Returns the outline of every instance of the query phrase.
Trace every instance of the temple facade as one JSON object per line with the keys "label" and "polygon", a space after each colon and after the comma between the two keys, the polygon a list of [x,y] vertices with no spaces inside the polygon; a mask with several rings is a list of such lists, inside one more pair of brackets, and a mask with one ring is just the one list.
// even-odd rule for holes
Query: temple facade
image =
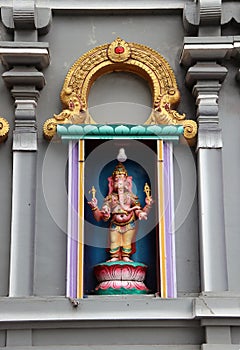
{"label": "temple facade", "polygon": [[239,133],[240,87],[240,1],[214,0],[85,1],[79,0],[0,0],[1,16],[0,28],[1,90],[0,132],[0,349],[52,350],[62,348],[69,350],[133,349],[192,350],[240,350],[240,288],[239,267],[240,244],[239,225],[240,191]]}

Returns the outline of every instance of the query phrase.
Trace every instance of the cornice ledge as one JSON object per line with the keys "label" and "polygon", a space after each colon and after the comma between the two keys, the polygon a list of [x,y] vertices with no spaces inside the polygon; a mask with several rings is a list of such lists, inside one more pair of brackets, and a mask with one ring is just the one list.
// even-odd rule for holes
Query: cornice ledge
{"label": "cornice ledge", "polygon": [[74,11],[75,13],[79,13],[79,11],[104,11],[108,10],[112,11],[116,10],[117,11],[125,10],[133,12],[135,11],[160,10],[183,10],[186,0],[160,0],[147,0],[149,1],[141,0],[120,0],[122,1],[110,0],[105,1],[93,0],[89,1],[81,0],[75,1],[77,0],[38,0],[39,5],[43,7],[47,5],[54,11],[58,11],[59,13],[69,11]]}
{"label": "cornice ledge", "polygon": [[228,59],[232,56],[234,47],[234,40],[233,36],[221,37],[215,36],[217,37],[185,37],[184,40],[183,47],[180,59],[181,64],[186,67],[190,67],[198,61],[220,61],[224,59]]}
{"label": "cornice ledge", "polygon": [[[88,297],[90,298],[73,300],[63,297],[51,297],[41,298],[37,297],[19,298],[14,298],[4,297],[0,298],[0,324],[7,322],[11,323],[20,322],[41,322],[50,321],[54,322],[71,321],[92,321],[104,320],[115,321],[117,312],[122,309],[117,320],[134,320],[134,322],[142,320],[171,320],[216,319],[216,320],[224,318],[235,319],[240,317],[239,293],[235,295],[228,292],[222,293],[202,294],[197,297],[189,297],[170,299],[164,299],[155,297],[150,295],[142,297],[137,297],[133,298],[114,296],[110,298]],[[73,301],[78,301],[77,307]]]}
{"label": "cornice ledge", "polygon": [[92,297],[81,299],[70,299],[63,297],[51,297],[41,298],[37,297],[15,298],[4,297],[0,298],[0,324],[7,322],[11,323],[20,322],[37,322],[54,321],[58,322],[63,321],[98,321],[102,320],[107,321],[133,320],[134,322],[144,320],[193,320],[193,297],[184,298],[166,299],[155,297],[151,294],[143,297],[128,298],[128,297],[111,296],[111,298]]}
{"label": "cornice ledge", "polygon": [[[201,346],[201,350],[239,350],[239,345],[227,344],[202,344]],[[14,348],[13,350],[15,350]]]}
{"label": "cornice ledge", "polygon": [[204,293],[197,298],[194,299],[194,312],[196,318],[240,318],[240,313],[239,294],[234,295],[229,292],[223,292],[221,293]]}
{"label": "cornice ledge", "polygon": [[8,42],[0,41],[0,58],[3,64],[9,69],[14,66],[19,66],[23,65],[28,66],[34,66],[38,69],[42,69],[47,67],[50,63],[49,44],[46,42]]}

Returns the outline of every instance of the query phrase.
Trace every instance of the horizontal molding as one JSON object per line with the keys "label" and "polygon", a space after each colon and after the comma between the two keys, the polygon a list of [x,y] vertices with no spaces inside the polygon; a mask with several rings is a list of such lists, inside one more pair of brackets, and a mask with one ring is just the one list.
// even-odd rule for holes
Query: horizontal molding
{"label": "horizontal molding", "polygon": [[[128,349],[135,350],[169,350],[200,350],[200,346],[196,345],[128,345],[121,344],[117,345],[82,345],[70,346],[72,345],[66,346],[67,345],[61,346],[26,346],[22,346],[0,347],[0,350],[58,350],[62,349],[67,350],[130,350]],[[237,348],[229,348],[232,350],[239,349],[239,347]],[[223,349],[227,350],[228,348]]]}
{"label": "horizontal molding", "polygon": [[[45,322],[58,323],[90,321],[99,321],[103,327],[109,326],[108,320],[114,328],[113,321],[119,322],[124,321],[123,324],[127,321],[136,324],[143,321],[148,321],[148,326],[153,326],[153,322],[164,322],[170,327],[174,325],[176,326],[176,322],[185,322],[186,327],[189,321],[194,324],[194,320],[212,320],[211,325],[218,324],[218,321],[227,320],[228,325],[235,324],[235,320],[240,317],[239,295],[231,295],[227,292],[224,294],[215,294],[211,296],[200,295],[198,298],[191,297],[168,299],[159,298],[153,295],[139,296],[90,296],[87,298],[72,300],[65,297],[48,297],[44,298],[36,297],[22,297],[17,298],[11,297],[4,297],[0,298],[0,328],[6,327],[6,324],[17,323],[37,323],[39,328],[40,323]],[[106,323],[101,323],[103,319]]]}
{"label": "horizontal molding", "polygon": [[240,348],[238,344],[234,345],[230,344],[203,344],[201,348],[201,350],[239,350],[239,348]]}
{"label": "horizontal molding", "polygon": [[199,61],[221,61],[225,59],[229,59],[233,57],[239,60],[240,56],[240,36],[236,35],[237,36],[228,36],[192,37],[185,37],[181,54],[180,62],[183,66],[188,67],[194,64]]}
{"label": "horizontal molding", "polygon": [[[152,9],[183,9],[186,2],[186,0],[173,0],[169,1],[165,0],[160,1],[158,0],[147,0],[149,1],[141,0],[121,0],[123,1],[115,0],[104,0],[106,1],[98,0],[93,0],[89,1],[81,0],[75,1],[77,0],[37,0],[37,7],[47,7],[52,9],[61,10],[69,10],[73,9],[86,10],[95,10],[118,9],[126,9],[141,10]],[[11,7],[12,5],[12,0],[0,0],[0,6]],[[20,2],[22,1],[18,0]]]}
{"label": "horizontal molding", "polygon": [[184,133],[184,129],[182,125],[126,125],[109,124],[105,125],[99,124],[58,124],[57,127],[57,132],[62,140],[94,139],[115,139],[119,138],[124,139],[160,139],[172,141],[178,141],[180,136]]}
{"label": "horizontal molding", "polygon": [[214,297],[202,296],[195,299],[194,302],[194,310],[196,318],[213,318],[217,317],[222,318],[240,318],[240,310],[239,297]]}
{"label": "horizontal molding", "polygon": [[180,60],[180,63],[185,66],[188,67],[192,65],[198,61],[203,61],[222,60],[228,58],[230,58],[233,53],[234,45],[234,38],[230,36],[228,37],[185,37],[184,40],[183,48]]}
{"label": "horizontal molding", "polygon": [[59,322],[66,321],[119,321],[126,320],[134,322],[148,320],[156,321],[163,320],[192,320],[193,316],[193,298],[162,299],[152,295],[137,297],[139,296],[113,296],[89,297],[73,302],[69,299],[64,297],[59,297],[39,298],[35,297],[19,298],[7,298],[9,297],[0,298],[0,329],[5,323],[20,322],[34,322],[55,321]]}
{"label": "horizontal molding", "polygon": [[45,68],[49,65],[50,60],[49,47],[48,43],[40,42],[8,42],[0,41],[0,57],[4,65],[8,68],[15,66],[21,65],[25,65],[29,66],[30,65],[40,69]]}

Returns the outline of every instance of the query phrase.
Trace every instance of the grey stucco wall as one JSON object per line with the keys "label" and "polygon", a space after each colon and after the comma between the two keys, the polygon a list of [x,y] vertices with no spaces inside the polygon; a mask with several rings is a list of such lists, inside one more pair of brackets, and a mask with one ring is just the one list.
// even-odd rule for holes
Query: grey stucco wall
{"label": "grey stucco wall", "polygon": [[[6,143],[0,145],[0,163],[1,161],[0,172],[1,185],[0,188],[0,242],[1,240],[0,249],[0,276],[1,280],[0,289],[0,296],[7,296],[8,294],[9,261],[10,243],[11,214],[11,201],[12,193],[11,195],[12,181],[12,158],[11,143],[12,139],[11,135]],[[13,125],[13,120],[14,110],[13,101],[10,95],[6,89],[2,81],[0,85],[1,107],[1,116],[7,119],[12,129]],[[5,72],[4,71],[3,67],[1,67],[1,73]]]}
{"label": "grey stucco wall", "polygon": [[[66,74],[75,61],[83,54],[92,48],[111,41],[120,36],[127,41],[144,44],[156,50],[165,57],[174,71],[182,98],[178,111],[193,120],[196,113],[191,91],[184,84],[186,70],[178,64],[185,34],[181,12],[137,15],[78,15],[73,12],[62,15],[55,11],[49,33],[38,38],[49,43],[51,60],[50,64],[43,72],[46,79],[46,85],[40,94],[37,109],[38,139],[37,164],[36,229],[34,259],[34,295],[40,298],[0,298],[1,329],[0,334],[0,347],[15,350],[19,346],[52,349],[62,346],[67,349],[132,349],[141,350],[150,348],[188,350],[223,349],[236,350],[240,347],[228,344],[240,344],[239,327],[239,301],[240,281],[238,277],[240,236],[239,232],[239,148],[239,87],[235,77],[238,67],[237,61],[224,61],[229,71],[220,93],[219,104],[220,123],[223,131],[223,159],[225,214],[226,218],[226,239],[229,285],[230,292],[237,294],[227,294],[194,297],[201,291],[199,272],[198,203],[196,183],[196,151],[183,145],[175,145],[174,150],[177,287],[180,298],[169,300],[149,296],[132,299],[123,297],[114,299],[92,297],[81,300],[77,308],[65,297],[66,274],[67,224],[67,171],[68,147],[56,139],[49,143],[42,137],[42,127],[46,119],[61,111],[60,93]],[[115,121],[142,122],[147,118],[151,100],[149,89],[145,81],[131,74],[113,73],[99,79],[92,88],[89,98],[90,110],[98,122],[109,121],[112,116]],[[0,80],[1,115],[11,123],[11,131],[7,142],[0,145],[0,296],[8,296],[10,236],[11,218],[12,154],[11,150],[14,108],[13,101],[4,83]],[[1,40],[13,40],[1,27]],[[209,346],[199,345],[209,342]],[[2,74],[6,68],[1,67]]]}
{"label": "grey stucco wall", "polygon": [[[114,39],[119,35],[128,40],[145,44],[157,50],[167,59],[174,71],[182,97],[179,111],[191,116],[194,114],[193,100],[190,93],[183,84],[185,71],[178,64],[183,32],[178,29],[182,27],[181,18],[173,16],[157,16],[150,18],[141,16],[131,17],[127,16],[99,17],[69,17],[55,16],[49,34],[40,39],[49,42],[51,55],[51,64],[44,72],[47,84],[41,93],[37,109],[37,121],[39,130],[37,203],[35,252],[34,295],[65,295],[66,236],[65,231],[67,220],[66,185],[58,175],[67,159],[67,147],[59,144],[56,149],[48,144],[42,137],[42,125],[47,118],[61,111],[61,105],[59,96],[64,79],[71,66],[80,56],[91,48]],[[115,108],[118,112],[117,118],[134,116],[133,122],[137,121],[138,112],[141,123],[148,117],[151,101],[150,92],[146,82],[134,75],[126,76],[126,73],[119,73],[119,84],[113,74],[99,79],[93,87],[90,96],[89,103],[94,115],[98,118],[97,104],[101,103],[101,97],[104,97],[103,103],[106,114],[116,116]],[[178,273],[178,290],[184,292],[199,292],[199,279],[197,231],[197,225],[193,225],[191,217],[196,218],[196,206],[191,208],[190,214],[186,216],[188,220],[178,228],[176,242]],[[11,170],[11,136],[5,145],[1,145],[2,150],[8,148],[8,152],[1,152],[5,166],[1,168],[9,185],[2,188],[3,193],[1,203],[5,208],[0,212],[3,217],[2,233],[4,237],[1,247],[4,251],[1,267],[3,271],[2,295],[7,295],[8,285],[8,258],[10,229],[11,187],[11,178],[8,174]],[[2,112],[6,118],[9,114],[9,108],[13,111],[13,101],[2,81],[1,86],[2,96],[6,96],[3,103]],[[186,172],[188,178],[176,177],[176,195],[181,185],[181,181],[191,182],[193,164],[191,159],[183,163],[185,167],[191,170]],[[54,196],[55,200],[49,204],[45,197],[44,191],[48,192],[51,187],[55,189]],[[46,167],[42,167],[46,160],[55,166],[46,173]],[[185,152],[178,146],[175,151],[181,156]],[[66,31],[62,25],[63,19],[70,30]],[[160,26],[158,35],[153,29]],[[184,273],[186,267],[191,277]],[[62,218],[59,224],[55,216]],[[137,36],[142,33],[141,42]],[[166,34],[169,38],[168,45],[166,41]],[[114,85],[114,92],[109,93]],[[117,103],[117,97],[122,104]],[[7,119],[11,122],[11,116]],[[3,200],[6,195],[7,201]],[[180,217],[185,214],[179,213]]]}
{"label": "grey stucco wall", "polygon": [[239,178],[240,168],[238,160],[239,158],[240,142],[238,132],[240,125],[239,110],[240,106],[239,95],[239,84],[236,80],[236,74],[238,69],[236,66],[236,62],[231,62],[225,61],[224,64],[228,69],[228,74],[222,88],[219,101],[219,107],[220,124],[222,128],[223,138],[223,163],[224,185],[224,193],[226,228],[226,242],[228,265],[229,290],[239,292],[240,288],[240,282],[238,278],[236,278],[239,270],[239,249],[240,245],[239,226],[239,208],[240,204],[239,189]]}

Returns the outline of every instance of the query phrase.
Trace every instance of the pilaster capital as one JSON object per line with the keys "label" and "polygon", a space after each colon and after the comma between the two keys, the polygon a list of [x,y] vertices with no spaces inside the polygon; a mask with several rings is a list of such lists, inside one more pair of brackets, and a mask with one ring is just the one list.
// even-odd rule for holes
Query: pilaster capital
{"label": "pilaster capital", "polygon": [[51,16],[51,9],[38,7],[36,0],[13,0],[11,6],[1,8],[1,15],[2,21],[7,30],[14,32],[14,42],[0,42],[0,58],[2,62],[9,70],[1,74],[6,85],[10,89],[15,102],[15,128],[13,134],[13,151],[37,151],[37,145],[36,108],[40,90],[44,87],[45,83],[44,74],[37,70],[42,69],[48,66],[49,62],[49,50],[48,43],[38,42],[38,35],[46,34],[50,28]]}
{"label": "pilaster capital", "polygon": [[222,139],[222,130],[216,125],[212,125],[206,124],[208,125],[202,125],[202,122],[199,126],[198,137],[196,150],[203,149],[215,149],[222,148],[223,144]]}
{"label": "pilaster capital", "polygon": [[13,143],[12,150],[15,151],[37,151],[37,132],[36,121],[34,120],[23,120],[17,121],[16,119],[15,124],[15,128],[13,132]]}
{"label": "pilaster capital", "polygon": [[13,145],[12,147],[13,151],[37,151],[37,129],[35,112],[36,104],[35,100],[16,100],[15,119],[15,128],[13,132]]}
{"label": "pilaster capital", "polygon": [[[15,126],[18,127],[24,127],[24,129],[26,125],[30,126],[29,122],[34,121],[35,124],[35,121],[36,117],[35,116],[35,110],[37,106],[37,102],[40,94],[38,90],[36,90],[34,86],[30,87],[22,86],[16,86],[15,88],[10,91],[15,101]],[[34,123],[34,127],[35,129],[35,125]]]}
{"label": "pilaster capital", "polygon": [[16,68],[11,71],[4,73],[4,79],[7,85],[11,89],[11,93],[15,101],[15,128],[13,132],[13,151],[37,151],[37,137],[36,114],[36,108],[38,99],[40,94],[38,89],[44,84],[42,82],[43,74],[32,68],[27,72],[18,68]]}
{"label": "pilaster capital", "polygon": [[199,88],[212,91],[210,90],[215,90],[217,87],[219,90],[219,83],[223,82],[226,76],[228,71],[226,67],[220,65],[215,62],[198,62],[198,63],[191,67],[189,69],[186,75],[186,84],[191,87],[197,83],[198,81],[202,81],[206,82],[207,80],[207,83],[198,85],[199,90]]}
{"label": "pilaster capital", "polygon": [[197,118],[199,127],[198,132],[197,151],[201,148],[222,148],[222,135],[220,127],[219,129],[218,104],[218,100],[219,92],[221,88],[221,84],[224,80],[228,71],[227,68],[220,65],[215,62],[199,62],[189,69],[186,76],[186,82],[188,86],[192,87],[192,93],[196,100],[197,110]]}
{"label": "pilaster capital", "polygon": [[52,15],[50,8],[42,8],[36,6],[36,0],[13,0],[13,7],[2,7],[1,10],[2,21],[4,25],[7,29],[11,31],[28,30],[33,31],[37,31],[39,35],[45,34],[49,31]]}
{"label": "pilaster capital", "polygon": [[6,85],[9,89],[11,89],[16,86],[27,86],[34,87],[39,90],[40,90],[44,87],[45,83],[45,79],[43,73],[32,67],[19,66],[14,68],[9,71],[2,73],[2,77]]}

